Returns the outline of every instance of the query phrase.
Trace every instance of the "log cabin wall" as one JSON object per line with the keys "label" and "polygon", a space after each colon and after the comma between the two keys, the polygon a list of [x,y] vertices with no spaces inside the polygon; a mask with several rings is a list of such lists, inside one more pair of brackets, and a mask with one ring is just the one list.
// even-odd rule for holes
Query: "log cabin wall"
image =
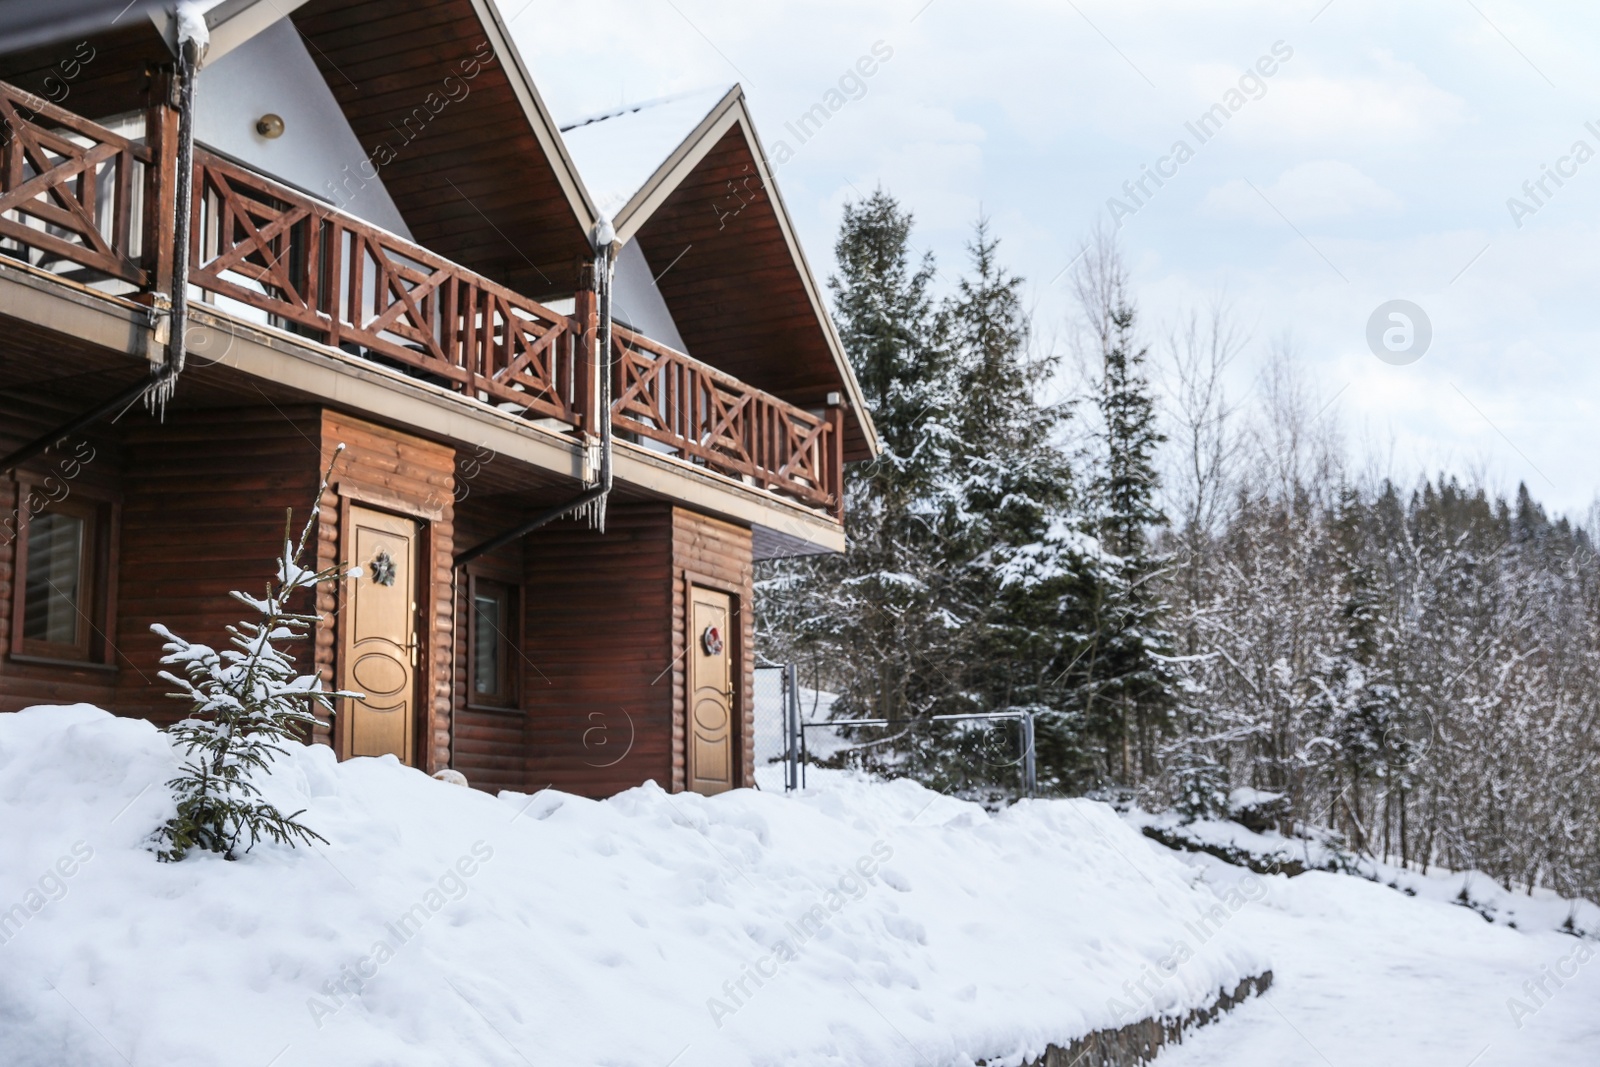
{"label": "log cabin wall", "polygon": [[[467,688],[471,665],[464,620],[471,606],[464,588],[458,591],[455,767],[477,788],[534,790],[551,787],[592,797],[608,796],[650,780],[677,792],[685,787],[686,607],[691,582],[731,593],[737,615],[738,781],[753,784],[753,618],[750,610],[753,575],[750,531],[667,504],[612,504],[603,535],[576,521],[561,521],[526,538],[522,544],[520,713],[469,706]],[[471,573],[510,585],[519,580],[506,549],[475,562]],[[493,509],[484,503],[463,507],[463,520],[477,536],[494,532]]]}
{"label": "log cabin wall", "polygon": [[673,587],[674,523],[670,504],[612,504],[603,536],[580,521],[560,521],[525,537],[523,705],[527,712],[525,789],[555,788],[591,797],[605,797],[650,780],[670,788],[677,759],[674,686]]}
{"label": "log cabin wall", "polygon": [[687,642],[694,639],[687,632],[687,600],[691,583],[730,593],[733,597],[732,610],[737,619],[735,663],[739,676],[736,686],[739,706],[735,709],[737,766],[734,781],[743,788],[753,786],[754,738],[754,640],[752,531],[681,508],[673,508],[672,656],[673,670],[673,747],[672,790],[685,789],[687,709]]}
{"label": "log cabin wall", "polygon": [[[286,510],[293,508],[297,534],[313,502],[318,476],[320,417],[315,408],[262,408],[169,412],[164,423],[144,421],[127,430],[125,492],[122,516],[118,635],[121,670],[114,702],[104,705],[120,714],[144,717],[166,726],[184,713],[188,706],[164,696],[172,687],[158,678],[161,641],[149,628],[157,622],[190,640],[225,648],[228,638],[225,627],[247,617],[250,612],[230,596],[232,590],[260,593],[270,578],[282,547]],[[313,650],[303,644],[289,649],[300,663],[308,662]]]}
{"label": "log cabin wall", "polygon": [[[114,638],[117,670],[23,664],[0,657],[0,711],[42,703],[90,702],[166,725],[184,711],[158,677],[161,642],[148,628],[157,621],[190,639],[221,646],[244,611],[228,594],[264,584],[281,547],[286,509],[303,522],[320,474],[340,442],[347,444],[323,503],[318,532],[318,566],[339,562],[341,517],[348,501],[411,516],[426,523],[422,558],[432,563],[422,583],[424,725],[419,760],[425,770],[455,765],[480,789],[533,789],[552,786],[588,796],[607,796],[651,779],[673,790],[684,788],[686,602],[691,581],[726,590],[736,597],[739,780],[752,780],[753,642],[751,532],[668,504],[613,504],[604,536],[580,522],[563,521],[476,561],[453,590],[451,558],[458,538],[452,449],[335,412],[309,406],[173,412],[163,424],[141,419],[128,428],[103,428],[87,439],[95,457],[73,483],[83,492],[121,502]],[[515,588],[521,624],[517,709],[473,708],[468,699],[467,623],[473,574]],[[313,659],[326,685],[337,683],[337,591],[326,588],[317,607],[330,621],[297,656]],[[0,409],[0,447],[10,447],[48,428],[58,413],[31,403],[26,410]],[[461,543],[474,543],[505,528],[504,506],[480,497],[460,506]],[[14,545],[0,531],[0,603],[11,603]],[[0,478],[0,509],[16,508],[16,481]],[[11,611],[0,611],[0,648],[8,647]],[[324,722],[314,739],[333,744],[331,724]]]}
{"label": "log cabin wall", "polygon": [[[528,759],[526,736],[529,726],[526,701],[539,698],[545,684],[523,647],[521,625],[526,603],[522,544],[512,543],[471,562],[457,578],[454,680],[454,708],[451,766],[464,774],[472,786],[492,792],[527,789]],[[511,682],[517,698],[513,706],[504,708],[475,705],[471,691],[471,591],[474,578],[502,583],[514,593],[518,614],[513,632],[507,635]],[[517,512],[486,497],[469,494],[456,504],[455,527],[459,544],[464,547],[480,544],[501,533],[516,521]]]}
{"label": "log cabin wall", "polygon": [[[0,713],[39,704],[63,704],[86,702],[109,707],[116,691],[115,649],[101,667],[50,665],[21,662],[11,657],[14,594],[21,576],[16,573],[18,524],[22,519],[19,508],[42,504],[48,499],[90,498],[107,502],[118,500],[121,488],[122,450],[117,432],[101,425],[73,437],[54,450],[23,465],[17,473],[0,475]],[[0,397],[0,454],[8,453],[77,414],[76,406],[43,397]],[[24,487],[32,484],[39,487],[30,495]]]}
{"label": "log cabin wall", "polygon": [[[325,409],[318,429],[321,457],[313,478],[326,468],[340,442],[347,446],[333,471],[330,487],[322,502],[318,558],[318,567],[366,562],[342,559],[341,521],[347,506],[352,503],[417,519],[424,525],[417,567],[421,573],[418,604],[419,672],[417,687],[419,711],[417,765],[428,772],[450,765],[452,697],[450,683],[455,453],[450,447]],[[319,628],[316,640],[316,664],[325,684],[332,688],[338,683],[337,634],[340,590],[326,585],[319,593],[318,611],[329,621]],[[332,743],[329,725],[323,725],[317,740]]]}

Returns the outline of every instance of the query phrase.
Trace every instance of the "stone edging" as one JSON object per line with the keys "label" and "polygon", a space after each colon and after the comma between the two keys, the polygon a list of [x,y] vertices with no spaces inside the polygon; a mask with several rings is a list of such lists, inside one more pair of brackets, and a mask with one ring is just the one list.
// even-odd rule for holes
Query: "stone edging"
{"label": "stone edging", "polygon": [[1052,1044],[1041,1057],[1025,1061],[1022,1067],[1129,1067],[1152,1062],[1164,1045],[1181,1043],[1185,1033],[1214,1021],[1252,996],[1261,995],[1271,986],[1273,976],[1271,970],[1244,979],[1231,991],[1221,990],[1209,1006],[1192,1009],[1181,1017],[1159,1017],[1142,1020],[1117,1029],[1099,1030],[1075,1040],[1065,1048]]}
{"label": "stone edging", "polygon": [[1283,874],[1293,878],[1314,869],[1324,869],[1334,873],[1343,873],[1337,868],[1310,867],[1288,856],[1267,858],[1233,847],[1198,841],[1181,834],[1171,832],[1159,827],[1146,825],[1140,828],[1143,835],[1170,849],[1207,854],[1232,865],[1246,868],[1258,874]]}

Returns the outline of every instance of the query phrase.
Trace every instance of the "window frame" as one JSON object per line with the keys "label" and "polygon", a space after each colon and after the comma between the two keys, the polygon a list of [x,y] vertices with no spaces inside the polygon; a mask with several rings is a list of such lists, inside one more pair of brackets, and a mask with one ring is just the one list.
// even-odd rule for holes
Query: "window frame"
{"label": "window frame", "polygon": [[[520,657],[521,621],[520,608],[522,588],[519,584],[469,573],[466,598],[467,634],[465,692],[465,705],[468,709],[504,713],[520,713]],[[479,693],[477,687],[479,620],[477,605],[480,593],[497,592],[502,602],[503,623],[499,628],[499,644],[502,651],[499,667],[499,690],[493,695]]]}
{"label": "window frame", "polygon": [[[15,478],[16,522],[12,556],[13,594],[10,609],[10,660],[25,663],[116,671],[114,643],[109,632],[115,615],[120,507],[117,501],[74,484],[58,498],[53,498],[48,486],[58,479],[19,472]],[[34,518],[51,513],[68,515],[84,520],[85,537],[82,548],[78,639],[70,645],[25,637],[30,534]],[[46,501],[35,510],[28,502],[37,496]]]}

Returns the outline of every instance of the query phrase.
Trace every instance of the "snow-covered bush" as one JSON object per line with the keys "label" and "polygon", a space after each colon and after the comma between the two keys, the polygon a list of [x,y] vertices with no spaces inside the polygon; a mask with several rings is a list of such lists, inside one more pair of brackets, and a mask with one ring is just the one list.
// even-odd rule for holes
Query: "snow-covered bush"
{"label": "snow-covered bush", "polygon": [[1256,833],[1266,833],[1287,823],[1290,819],[1292,810],[1288,795],[1281,793],[1268,792],[1248,787],[1239,787],[1227,795],[1227,817]]}
{"label": "snow-covered bush", "polygon": [[1175,758],[1172,776],[1176,789],[1173,806],[1187,821],[1217,818],[1227,812],[1229,792],[1227,770],[1210,757],[1191,751],[1183,751]]}
{"label": "snow-covered bush", "polygon": [[320,616],[291,610],[291,599],[344,575],[359,576],[359,567],[347,571],[340,564],[317,572],[301,565],[317,525],[321,499],[332,471],[331,463],[298,541],[292,540],[292,509],[286,517],[283,555],[262,599],[235,590],[231,595],[261,616],[228,628],[232,649],[219,650],[177,636],[160,623],[151,628],[166,641],[162,663],[182,669],[183,677],[166,670],[159,675],[180,688],[170,696],[191,702],[191,714],[165,731],[185,756],[181,774],[167,783],[176,795],[177,813],[154,833],[158,856],[176,862],[196,847],[234,859],[241,842],[246,853],[263,837],[290,845],[326,840],[296,820],[303,810],[285,814],[266,801],[251,778],[285,751],[276,742],[307,737],[316,722],[314,711],[319,706],[332,712],[334,698],[359,694],[324,691],[316,673],[299,674],[293,658],[278,645],[305,639]]}

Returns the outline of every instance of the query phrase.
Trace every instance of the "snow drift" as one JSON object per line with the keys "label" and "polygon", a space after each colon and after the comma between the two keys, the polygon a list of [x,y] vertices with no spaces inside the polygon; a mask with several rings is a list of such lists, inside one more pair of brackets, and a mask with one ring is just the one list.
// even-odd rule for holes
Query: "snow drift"
{"label": "snow drift", "polygon": [[1408,896],[1471,908],[1487,921],[1523,931],[1558,931],[1600,940],[1600,906],[1585,899],[1564,897],[1544,887],[1507,889],[1481,870],[1454,871],[1436,866],[1423,874],[1414,863],[1407,867],[1353,853],[1329,829],[1306,827],[1307,837],[1286,838],[1274,830],[1256,831],[1232,821],[1217,819],[1186,820],[1175,812],[1152,813],[1135,808],[1122,815],[1127,823],[1170,846],[1210,853],[1235,865],[1294,874],[1307,869],[1344,873],[1401,891]]}
{"label": "snow drift", "polygon": [[1084,801],[1026,802],[996,816],[905,782],[878,784],[838,779],[797,798],[745,790],[710,799],[643,786],[601,803],[551,791],[495,797],[433,780],[390,759],[335,761],[328,748],[295,746],[275,767],[265,795],[329,839],[314,849],[261,845],[237,863],[204,853],[177,864],[157,863],[147,840],[174,807],[164,784],[178,764],[165,738],[149,724],[78,705],[0,714],[0,1042],[6,1064],[244,1064],[856,1064],[1010,1062],[1136,1015],[1182,1014],[1270,965],[1240,939],[1226,907],[1179,862],[1159,854],[1104,806]]}

